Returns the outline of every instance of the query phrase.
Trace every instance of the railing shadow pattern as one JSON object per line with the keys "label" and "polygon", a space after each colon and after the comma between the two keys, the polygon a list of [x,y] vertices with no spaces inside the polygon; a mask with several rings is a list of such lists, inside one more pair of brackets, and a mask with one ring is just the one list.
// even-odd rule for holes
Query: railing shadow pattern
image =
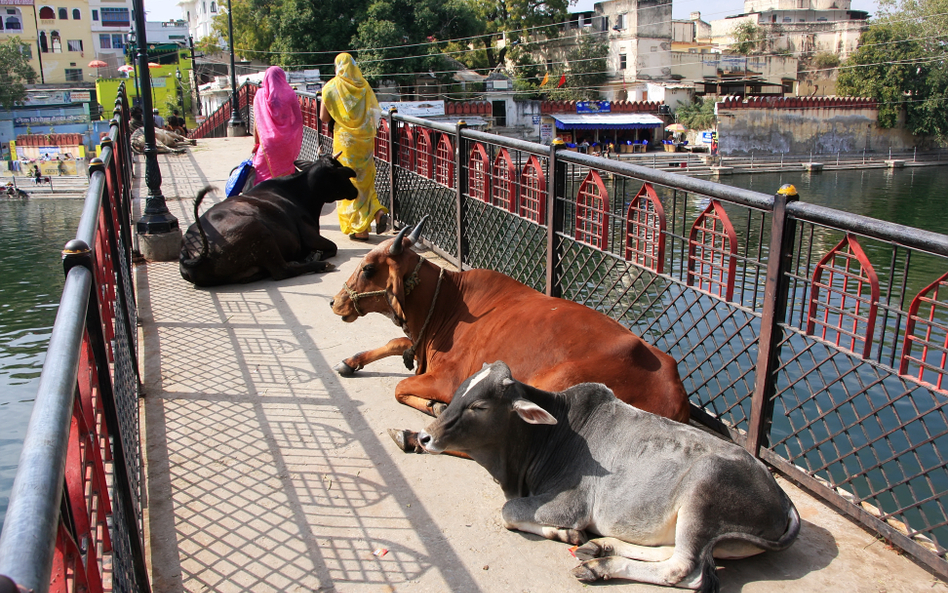
{"label": "railing shadow pattern", "polygon": [[[948,512],[943,504],[948,487],[948,420],[940,380],[948,371],[948,315],[935,283],[948,269],[948,237],[799,202],[793,190],[767,195],[508,138],[391,113],[382,118],[376,148],[380,199],[388,193],[398,224],[410,225],[429,215],[425,234],[432,247],[462,268],[485,267],[501,271],[533,287],[584,304],[610,315],[676,358],[697,419],[716,428],[907,552],[942,577],[947,577]],[[534,196],[539,183],[535,168],[543,172],[545,218],[537,218]],[[439,175],[446,146],[454,147],[453,176]],[[639,200],[654,194],[651,206]]]}

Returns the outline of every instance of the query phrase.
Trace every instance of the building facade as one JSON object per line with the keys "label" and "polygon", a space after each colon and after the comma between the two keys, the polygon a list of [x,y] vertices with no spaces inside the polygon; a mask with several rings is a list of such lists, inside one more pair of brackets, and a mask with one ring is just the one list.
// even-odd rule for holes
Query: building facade
{"label": "building facade", "polygon": [[844,60],[857,49],[861,33],[867,26],[868,12],[850,9],[852,0],[744,0],[745,13],[711,22],[712,42],[727,47],[735,42],[734,34],[741,23],[746,22],[761,28],[767,41],[766,51],[773,53],[790,53],[799,58],[822,52],[835,54]]}
{"label": "building facade", "polygon": [[106,63],[106,67],[99,69],[98,76],[113,77],[118,76],[118,68],[126,62],[126,52],[127,34],[133,26],[133,6],[131,0],[88,0],[89,7],[92,37],[94,46],[95,58]]}
{"label": "building facade", "polygon": [[218,0],[183,0],[177,3],[181,10],[181,17],[185,22],[195,42],[201,41],[207,37],[214,37],[217,43],[221,43],[212,27],[213,18],[222,12]]}
{"label": "building facade", "polygon": [[96,58],[96,46],[93,36],[93,18],[99,18],[99,12],[93,13],[88,0],[64,0],[54,5],[28,0],[0,0],[3,27],[0,31],[0,43],[16,36],[29,47],[29,62],[37,73],[41,84],[74,83],[93,83],[98,73],[97,68],[87,65]]}

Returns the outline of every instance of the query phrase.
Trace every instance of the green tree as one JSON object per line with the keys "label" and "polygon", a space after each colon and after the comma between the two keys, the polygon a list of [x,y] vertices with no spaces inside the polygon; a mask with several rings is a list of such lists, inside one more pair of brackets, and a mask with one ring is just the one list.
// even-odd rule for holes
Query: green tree
{"label": "green tree", "polygon": [[[232,17],[234,32],[234,44],[235,54],[245,59],[261,58],[266,62],[268,57],[265,53],[270,51],[274,40],[274,35],[271,25],[271,14],[277,3],[272,0],[231,0],[230,6],[233,11]],[[227,10],[221,5],[222,10],[213,18],[212,29],[220,39],[229,40],[229,31]],[[216,40],[209,39],[210,43],[216,44]]]}
{"label": "green tree", "polygon": [[731,45],[731,49],[736,53],[743,55],[751,55],[764,51],[766,42],[766,36],[763,29],[754,23],[747,21],[742,21],[732,29],[732,34],[736,42]]}
{"label": "green tree", "polygon": [[357,50],[360,67],[367,78],[373,81],[392,78],[402,85],[412,85],[416,75],[430,73],[441,82],[448,82],[451,78],[451,66],[443,53],[444,43],[437,40],[469,36],[480,28],[476,16],[467,2],[462,0],[373,0],[352,41],[352,47]]}
{"label": "green tree", "polygon": [[[469,0],[477,16],[484,25],[484,36],[477,39],[475,45],[482,48],[489,68],[493,69],[504,63],[506,53],[513,43],[524,39],[529,36],[544,36],[550,39],[558,35],[560,24],[567,20],[569,0],[547,0],[543,2],[534,0]],[[499,50],[495,48],[495,41],[504,35],[509,43]]]}
{"label": "green tree", "polygon": [[[539,98],[544,97],[554,100],[586,100],[599,98],[600,94],[598,89],[608,78],[607,67],[608,43],[597,34],[585,34],[580,39],[576,47],[567,53],[565,62],[557,64],[549,70],[539,62],[542,58],[526,51],[514,49],[511,53],[515,65],[511,74],[514,79],[514,88],[520,98]],[[565,76],[565,83],[560,87],[560,82]]]}
{"label": "green tree", "polygon": [[882,23],[871,26],[861,37],[860,47],[841,67],[837,82],[837,94],[874,98],[879,102],[878,122],[883,128],[895,127],[904,112],[907,129],[916,135],[931,135],[943,140],[948,137],[948,120],[944,100],[948,90],[948,81],[944,73],[945,52],[939,48],[936,54],[911,37],[911,32],[905,27]]}
{"label": "green tree", "polygon": [[707,100],[697,97],[695,103],[680,105],[675,112],[677,122],[682,124],[692,130],[705,130],[713,128],[716,123],[716,116],[714,112],[715,104],[714,100]]}
{"label": "green tree", "polygon": [[37,77],[37,72],[30,66],[28,56],[31,47],[20,41],[19,37],[13,37],[0,44],[0,105],[6,110],[24,102],[26,97],[26,84],[35,84]]}

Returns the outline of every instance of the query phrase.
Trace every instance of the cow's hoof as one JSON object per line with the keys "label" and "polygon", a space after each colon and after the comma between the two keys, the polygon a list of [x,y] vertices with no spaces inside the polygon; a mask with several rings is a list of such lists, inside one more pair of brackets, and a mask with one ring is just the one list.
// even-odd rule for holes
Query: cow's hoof
{"label": "cow's hoof", "polygon": [[596,582],[600,577],[584,563],[576,567],[571,571],[574,577],[583,582]]}
{"label": "cow's hoof", "polygon": [[317,271],[322,272],[329,272],[335,269],[335,265],[331,263],[327,262],[320,262],[324,265],[319,266],[319,267]]}
{"label": "cow's hoof", "polygon": [[408,453],[424,453],[424,450],[417,441],[417,433],[407,430],[388,429],[388,433],[402,451]]}
{"label": "cow's hoof", "polygon": [[353,376],[356,371],[357,370],[350,366],[344,361],[343,361],[333,367],[334,370],[341,376],[348,377]]}
{"label": "cow's hoof", "polygon": [[613,555],[613,551],[611,550],[611,546],[606,545],[606,546],[601,545],[594,540],[592,540],[577,548],[574,552],[575,557],[581,561],[585,561],[600,557]]}
{"label": "cow's hoof", "polygon": [[431,415],[437,417],[441,415],[447,407],[445,403],[432,400],[428,402],[427,406]]}

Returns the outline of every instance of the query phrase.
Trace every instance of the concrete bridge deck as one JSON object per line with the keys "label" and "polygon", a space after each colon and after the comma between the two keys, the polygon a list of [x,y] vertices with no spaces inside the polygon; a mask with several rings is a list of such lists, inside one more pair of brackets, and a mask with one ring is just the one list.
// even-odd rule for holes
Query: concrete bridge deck
{"label": "concrete bridge deck", "polygon": [[[328,303],[370,246],[341,236],[334,210],[323,216],[322,231],[339,245],[335,271],[278,282],[268,281],[208,290],[194,288],[180,277],[176,262],[139,264],[136,270],[141,322],[140,350],[144,387],[141,413],[147,490],[146,535],[153,590],[158,593],[264,591],[349,592],[572,592],[586,588],[568,573],[577,563],[564,544],[505,530],[499,521],[503,495],[485,471],[472,462],[443,456],[407,455],[398,450],[385,432],[387,428],[422,428],[430,418],[393,400],[394,386],[409,373],[396,357],[376,364],[350,378],[340,378],[331,367],[343,358],[398,336],[400,331],[382,316],[371,316],[348,326],[331,313]],[[771,592],[851,591],[856,592],[948,591],[945,584],[799,489],[781,479],[805,519],[800,537],[790,549],[740,561],[720,562],[722,592]],[[168,205],[184,230],[192,221],[192,198],[207,183],[222,187],[231,167],[251,153],[251,138],[203,140],[186,154],[159,156]],[[598,586],[617,593],[670,590],[646,585],[611,582]],[[147,194],[139,175],[139,196]]]}

